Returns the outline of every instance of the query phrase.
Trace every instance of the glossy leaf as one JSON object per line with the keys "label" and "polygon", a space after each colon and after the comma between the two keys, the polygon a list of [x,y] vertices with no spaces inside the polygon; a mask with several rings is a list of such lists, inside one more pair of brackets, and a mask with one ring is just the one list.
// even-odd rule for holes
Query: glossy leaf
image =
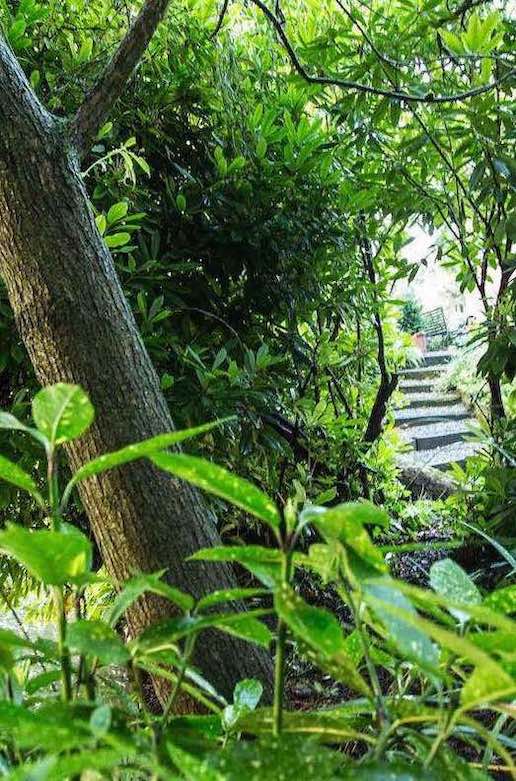
{"label": "glossy leaf", "polygon": [[108,623],[112,625],[116,624],[128,608],[140,597],[147,592],[159,595],[176,605],[185,612],[193,608],[195,602],[192,596],[173,587],[166,583],[162,579],[164,571],[158,573],[137,575],[126,582],[114,602],[108,613]]}
{"label": "glossy leaf", "polygon": [[31,494],[36,500],[41,507],[45,507],[45,502],[35,482],[30,475],[15,463],[0,455],[0,478]]}
{"label": "glossy leaf", "polygon": [[73,652],[98,659],[102,665],[123,665],[129,660],[130,654],[121,639],[111,627],[101,621],[80,619],[69,625],[67,631],[67,644]]}
{"label": "glossy leaf", "polygon": [[300,645],[300,650],[308,657],[329,673],[337,680],[345,683],[353,689],[365,695],[370,695],[369,687],[358,671],[351,657],[347,652],[343,632],[336,618],[326,610],[309,605],[287,585],[283,585],[275,594],[275,608],[278,615],[287,625]]}
{"label": "glossy leaf", "polygon": [[387,640],[397,648],[404,657],[420,664],[422,668],[436,673],[439,661],[439,651],[427,634],[419,628],[408,622],[396,612],[389,612],[384,606],[389,605],[403,612],[417,617],[416,611],[410,601],[388,581],[383,584],[378,583],[365,585],[364,598],[371,606],[378,621],[383,624],[387,632]]}
{"label": "glossy leaf", "polygon": [[278,529],[281,521],[278,509],[270,498],[253,484],[206,460],[184,454],[158,453],[150,458],[159,467],[172,474],[224,499],[234,505],[266,522],[274,530]]}
{"label": "glossy leaf", "polygon": [[[443,559],[431,565],[430,574],[430,583],[433,589],[444,597],[456,602],[475,605],[481,603],[482,599],[481,595],[478,589],[471,579],[457,563],[450,559]],[[450,611],[461,622],[467,621],[470,614],[450,607]]]}
{"label": "glossy leaf", "polygon": [[148,457],[157,452],[165,449],[193,437],[198,436],[209,431],[225,422],[225,419],[188,429],[161,434],[138,443],[132,444],[113,452],[98,457],[82,466],[73,476],[66,488],[64,494],[66,500],[75,484],[85,479],[144,457]]}
{"label": "glossy leaf", "polygon": [[252,545],[244,546],[220,546],[211,548],[201,549],[191,556],[189,560],[222,561],[226,561],[240,564],[248,570],[268,588],[274,588],[280,580],[282,555],[279,550]]}
{"label": "glossy leaf", "polygon": [[0,532],[0,550],[14,558],[33,575],[47,585],[60,585],[70,582],[81,582],[90,569],[92,552],[91,542],[76,528],[63,525],[61,531],[39,530],[31,531],[15,525],[8,525],[6,529]]}
{"label": "glossy leaf", "polygon": [[88,429],[94,418],[94,409],[85,391],[77,385],[58,383],[44,388],[37,393],[32,404],[32,409],[34,420],[39,431],[44,434],[52,444],[58,445],[78,437]]}

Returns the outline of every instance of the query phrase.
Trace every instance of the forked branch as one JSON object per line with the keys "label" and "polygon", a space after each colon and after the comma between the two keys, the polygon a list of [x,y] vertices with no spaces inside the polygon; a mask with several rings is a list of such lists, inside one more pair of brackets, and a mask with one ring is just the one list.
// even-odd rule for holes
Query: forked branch
{"label": "forked branch", "polygon": [[100,127],[104,124],[113,106],[122,93],[134,70],[138,64],[159,24],[164,17],[170,0],[146,0],[141,10],[121,42],[116,53],[85,98],[72,121],[72,137],[81,156],[87,152]]}
{"label": "forked branch", "polygon": [[290,40],[285,31],[284,21],[278,18],[262,0],[251,0],[255,6],[259,8],[271,23],[289,58],[294,68],[301,77],[309,83],[324,86],[330,86],[384,97],[409,103],[444,103],[457,102],[489,92],[511,77],[515,75],[516,70],[512,69],[499,79],[469,90],[453,94],[443,95],[434,95],[429,88],[427,95],[421,95],[398,90],[378,88],[365,84],[337,77],[325,75],[313,75],[309,73],[301,62]]}

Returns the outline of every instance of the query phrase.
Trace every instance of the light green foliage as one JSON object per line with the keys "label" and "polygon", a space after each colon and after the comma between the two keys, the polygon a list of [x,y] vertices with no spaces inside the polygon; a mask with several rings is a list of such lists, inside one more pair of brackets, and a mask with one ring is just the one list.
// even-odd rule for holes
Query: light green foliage
{"label": "light green foliage", "polygon": [[[153,450],[210,430],[210,425],[151,439],[139,446],[138,455],[258,516],[274,529],[277,547],[242,545],[201,550],[191,558],[239,562],[262,581],[264,588],[238,588],[215,592],[198,600],[166,583],[163,573],[137,574],[123,586],[104,620],[84,614],[72,617],[71,603],[84,596],[93,579],[90,541],[61,517],[59,496],[53,498],[49,510],[52,529],[28,530],[13,524],[0,533],[0,550],[18,560],[53,595],[58,642],[27,639],[10,630],[0,630],[0,675],[5,679],[7,698],[0,698],[0,742],[11,778],[70,779],[83,771],[109,775],[128,764],[141,777],[231,780],[239,775],[262,781],[280,773],[286,778],[373,778],[405,781],[421,777],[433,781],[446,776],[482,781],[486,776],[446,747],[447,739],[471,733],[475,746],[484,745],[513,772],[509,735],[489,733],[476,719],[476,710],[504,709],[516,693],[516,681],[512,662],[516,625],[506,614],[514,612],[514,586],[498,589],[484,599],[468,575],[449,558],[433,564],[430,578],[434,591],[412,587],[388,577],[383,556],[368,529],[388,529],[388,514],[370,502],[348,502],[329,509],[308,505],[296,514],[300,496],[289,502],[283,525],[273,503],[257,488],[205,460]],[[237,682],[230,704],[193,668],[193,655],[206,630],[225,632],[268,649],[275,640],[276,671],[273,708],[261,704],[266,681],[250,679]],[[287,641],[313,665],[348,687],[347,699],[336,707],[306,712],[287,710],[284,698]],[[348,608],[353,631],[345,631],[334,614],[305,600],[296,590],[296,579],[307,569],[323,570]],[[171,602],[178,615],[149,626],[127,643],[115,629],[135,600],[149,592]],[[85,418],[80,405],[65,418],[53,412],[37,417],[53,445],[46,453],[51,463],[61,442],[84,429]],[[162,715],[149,719],[139,680],[143,672],[172,681],[172,689]],[[180,694],[200,703],[208,715],[176,717],[173,710]],[[323,538],[303,555],[296,550],[301,531],[316,528]],[[361,761],[329,747],[350,741],[363,747]],[[273,607],[236,608],[237,600],[266,598]],[[127,669],[129,694],[112,679],[115,668]],[[103,692],[106,674],[116,694],[116,704]],[[393,681],[386,690],[380,683],[385,672]],[[109,461],[109,469],[127,462],[121,458]],[[460,627],[443,608],[461,619]],[[273,612],[275,632],[266,619]],[[60,396],[48,388],[48,400]],[[16,681],[16,700],[9,694]]]}

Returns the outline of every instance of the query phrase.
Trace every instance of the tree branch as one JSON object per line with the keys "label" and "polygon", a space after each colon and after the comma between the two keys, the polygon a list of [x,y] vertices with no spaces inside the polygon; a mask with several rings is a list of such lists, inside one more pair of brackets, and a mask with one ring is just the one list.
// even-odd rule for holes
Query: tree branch
{"label": "tree branch", "polygon": [[82,103],[71,123],[72,138],[81,156],[87,152],[96,134],[109,115],[113,106],[122,93],[135,68],[138,64],[159,24],[164,17],[170,0],[146,0],[140,12],[134,21],[120,44],[116,53]]}
{"label": "tree branch", "polygon": [[516,74],[516,69],[510,70],[502,77],[487,84],[463,92],[447,95],[434,95],[430,88],[426,95],[419,95],[402,91],[378,88],[350,80],[325,75],[317,76],[310,74],[302,64],[284,29],[284,23],[278,19],[262,0],[251,0],[263,13],[272,24],[294,68],[301,77],[309,83],[324,86],[332,86],[384,97],[409,103],[447,103],[460,101],[483,94],[490,91],[512,76]]}
{"label": "tree branch", "polygon": [[209,39],[212,40],[217,36],[222,27],[227,10],[228,10],[229,0],[224,0],[218,19],[216,26],[211,34],[210,33]]}

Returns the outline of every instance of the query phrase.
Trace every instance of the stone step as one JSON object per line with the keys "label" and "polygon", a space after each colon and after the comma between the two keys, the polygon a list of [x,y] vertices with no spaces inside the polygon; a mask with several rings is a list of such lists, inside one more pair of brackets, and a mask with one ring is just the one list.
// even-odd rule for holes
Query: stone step
{"label": "stone step", "polygon": [[436,367],[417,366],[417,367],[406,368],[399,371],[399,376],[408,380],[420,380],[437,379],[441,374],[441,369]]}
{"label": "stone step", "polygon": [[456,463],[462,466],[468,457],[476,454],[482,447],[481,443],[475,442],[461,442],[443,446],[432,450],[420,451],[415,450],[398,456],[398,463],[403,467],[432,467],[442,470],[446,470],[452,463]]}
{"label": "stone step", "polygon": [[418,451],[429,450],[458,442],[468,441],[478,428],[473,419],[467,419],[465,420],[449,420],[431,423],[425,421],[425,425],[418,425],[402,431],[402,437]]}
{"label": "stone step", "polygon": [[434,387],[434,383],[429,379],[422,379],[420,380],[415,380],[403,381],[398,385],[398,390],[406,394],[409,394],[421,392],[428,392],[432,391]]}
{"label": "stone step", "polygon": [[460,396],[454,394],[435,392],[424,392],[420,393],[413,393],[408,396],[409,402],[408,408],[429,407],[445,407],[456,402],[460,401]]}
{"label": "stone step", "polygon": [[470,418],[470,414],[463,404],[454,404],[447,407],[421,407],[400,409],[395,412],[395,421],[398,428],[403,429],[413,426],[421,426],[427,423],[429,424],[436,423],[443,421],[458,421]]}
{"label": "stone step", "polygon": [[450,362],[453,356],[451,352],[447,350],[443,351],[437,351],[429,352],[425,353],[423,357],[424,365],[427,367],[433,367],[442,365],[444,369],[445,367],[444,365]]}

